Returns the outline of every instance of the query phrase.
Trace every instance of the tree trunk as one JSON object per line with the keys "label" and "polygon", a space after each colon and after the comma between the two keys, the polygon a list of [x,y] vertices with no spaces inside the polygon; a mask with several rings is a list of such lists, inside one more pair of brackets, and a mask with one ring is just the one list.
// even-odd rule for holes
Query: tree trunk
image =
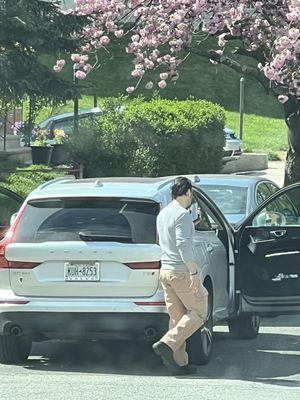
{"label": "tree trunk", "polygon": [[296,182],[300,182],[300,101],[294,98],[290,98],[284,105],[286,123],[288,127],[288,150],[286,158],[285,173],[284,186],[286,186]]}

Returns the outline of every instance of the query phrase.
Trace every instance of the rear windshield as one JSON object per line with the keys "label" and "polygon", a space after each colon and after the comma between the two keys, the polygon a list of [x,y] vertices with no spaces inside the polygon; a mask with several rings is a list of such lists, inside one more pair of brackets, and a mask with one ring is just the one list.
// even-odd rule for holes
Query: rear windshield
{"label": "rear windshield", "polygon": [[21,243],[36,242],[34,243],[61,241],[79,241],[87,237],[91,240],[102,240],[132,243],[156,243],[156,219],[159,209],[158,203],[142,200],[120,199],[86,198],[61,198],[59,199],[46,199],[30,201],[27,206],[16,230],[13,241]]}
{"label": "rear windshield", "polygon": [[222,212],[224,214],[241,214],[245,215],[247,210],[247,201],[248,191],[247,187],[243,187],[227,185],[201,185],[201,189],[213,200]]}

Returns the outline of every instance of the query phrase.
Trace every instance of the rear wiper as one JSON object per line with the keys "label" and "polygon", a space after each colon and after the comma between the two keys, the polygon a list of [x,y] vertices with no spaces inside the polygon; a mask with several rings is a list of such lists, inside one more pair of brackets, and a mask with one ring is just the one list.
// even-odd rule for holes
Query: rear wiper
{"label": "rear wiper", "polygon": [[116,235],[105,235],[97,234],[90,232],[79,232],[79,236],[81,240],[86,241],[90,241],[109,242],[117,242],[128,243],[132,243],[132,239],[129,237],[120,236]]}

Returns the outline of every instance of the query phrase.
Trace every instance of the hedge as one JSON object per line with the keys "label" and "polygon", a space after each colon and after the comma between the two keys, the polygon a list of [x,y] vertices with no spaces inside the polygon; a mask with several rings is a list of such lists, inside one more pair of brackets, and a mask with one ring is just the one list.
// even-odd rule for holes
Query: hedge
{"label": "hedge", "polygon": [[[17,172],[18,168],[17,167],[16,171],[9,174],[5,181],[0,183],[0,186],[3,186],[15,192],[24,197],[26,197],[29,193],[35,189],[40,185],[45,182],[60,176],[65,175],[66,174],[61,172],[49,171],[45,165],[33,165],[26,168],[21,168],[23,172]],[[46,171],[40,172],[36,170],[44,170]]]}
{"label": "hedge", "polygon": [[107,99],[102,105],[104,113],[95,119],[92,124],[86,126],[76,135],[74,134],[70,140],[69,148],[74,160],[81,162],[85,169],[85,176],[158,176],[197,173],[218,173],[222,165],[223,148],[225,139],[224,135],[225,113],[224,109],[220,106],[204,100],[196,100],[190,99],[182,101],[156,98],[148,103],[141,98],[129,101],[122,98]]}

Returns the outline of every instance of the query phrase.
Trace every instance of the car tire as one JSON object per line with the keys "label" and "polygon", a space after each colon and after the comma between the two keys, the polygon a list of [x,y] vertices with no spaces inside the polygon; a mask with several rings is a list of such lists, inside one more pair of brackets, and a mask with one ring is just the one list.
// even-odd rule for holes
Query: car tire
{"label": "car tire", "polygon": [[209,293],[208,298],[208,317],[204,325],[191,336],[187,341],[187,351],[189,358],[189,363],[197,365],[203,365],[207,364],[210,360],[212,352],[213,338],[213,294],[211,289],[208,289]]}
{"label": "car tire", "polygon": [[229,333],[232,338],[241,339],[253,339],[257,337],[259,331],[260,321],[260,317],[257,315],[240,315],[239,317],[232,319],[228,321]]}
{"label": "car tire", "polygon": [[20,363],[26,361],[29,355],[31,350],[32,342],[31,338],[23,336],[0,335],[0,363]]}

